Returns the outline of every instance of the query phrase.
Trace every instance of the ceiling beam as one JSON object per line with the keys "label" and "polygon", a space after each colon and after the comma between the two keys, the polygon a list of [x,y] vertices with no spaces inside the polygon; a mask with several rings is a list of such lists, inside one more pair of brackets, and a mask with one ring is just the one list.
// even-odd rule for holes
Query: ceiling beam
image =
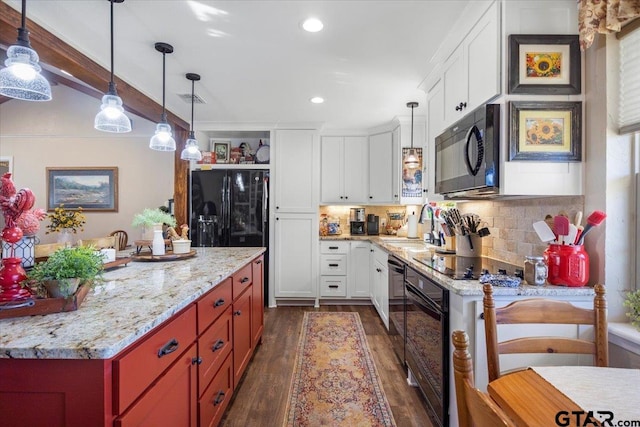
{"label": "ceiling beam", "polygon": [[[64,70],[72,75],[77,79],[97,90],[88,94],[100,100],[107,88],[110,80],[110,71],[104,68],[80,52],[32,21],[27,19],[26,27],[29,31],[29,38],[32,46],[38,53],[41,62],[48,64],[58,69]],[[114,80],[117,85],[118,94],[122,99],[127,111],[154,122],[160,119],[162,112],[162,106],[115,75]],[[17,30],[21,25],[21,14],[0,0],[0,44],[8,46],[15,44],[17,37]],[[174,126],[189,130],[189,123],[167,110],[168,121]]]}

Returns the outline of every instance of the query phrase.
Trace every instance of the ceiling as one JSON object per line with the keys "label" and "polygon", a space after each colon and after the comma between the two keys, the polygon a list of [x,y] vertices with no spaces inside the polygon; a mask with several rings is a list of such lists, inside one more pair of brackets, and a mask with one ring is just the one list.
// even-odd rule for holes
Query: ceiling
{"label": "ceiling", "polygon": [[[435,66],[430,60],[470,0],[384,0],[268,1],[127,0],[114,6],[115,44],[115,73],[126,82],[157,102],[162,104],[162,54],[153,49],[156,41],[172,44],[175,52],[166,56],[166,108],[185,120],[190,121],[190,103],[179,96],[191,93],[191,82],[184,77],[187,72],[199,73],[202,79],[196,83],[196,94],[206,102],[195,106],[196,129],[200,125],[211,130],[221,125],[315,123],[326,129],[366,129],[386,123],[396,116],[410,115],[405,102],[416,100],[421,103],[415,114],[424,114],[424,93],[417,87]],[[102,0],[29,0],[27,4],[27,17],[104,67],[110,69],[109,20],[109,2]],[[323,20],[324,30],[318,33],[307,33],[300,28],[301,20],[312,16]],[[17,0],[1,0],[19,11],[22,3]],[[325,99],[324,104],[311,104],[308,99],[318,95]]]}

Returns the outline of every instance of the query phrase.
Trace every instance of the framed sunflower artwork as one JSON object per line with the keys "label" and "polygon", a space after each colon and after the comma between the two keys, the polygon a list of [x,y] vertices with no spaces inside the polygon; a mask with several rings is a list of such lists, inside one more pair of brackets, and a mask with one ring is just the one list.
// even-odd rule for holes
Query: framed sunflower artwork
{"label": "framed sunflower artwork", "polygon": [[578,35],[509,35],[509,93],[557,95],[576,94],[581,93],[581,64]]}
{"label": "framed sunflower artwork", "polygon": [[510,124],[509,129],[509,160],[539,161],[550,162],[581,162],[582,108],[582,102],[566,102],[514,101],[509,103]]}

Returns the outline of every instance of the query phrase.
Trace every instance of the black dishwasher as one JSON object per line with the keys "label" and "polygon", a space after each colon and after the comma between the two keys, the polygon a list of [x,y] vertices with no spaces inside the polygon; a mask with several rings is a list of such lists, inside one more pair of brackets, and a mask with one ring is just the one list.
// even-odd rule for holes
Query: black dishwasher
{"label": "black dishwasher", "polygon": [[406,368],[405,345],[405,306],[404,283],[404,275],[405,265],[403,261],[393,255],[389,255],[388,260],[388,277],[389,283],[388,287],[389,293],[389,326],[388,333],[394,350],[402,365]]}
{"label": "black dishwasher", "polygon": [[449,323],[448,319],[449,305],[449,291],[411,267],[406,265],[405,275],[406,318],[405,325],[406,334],[405,349],[406,361],[410,374],[418,384],[426,400],[428,413],[435,425],[440,426],[448,426],[449,389]]}

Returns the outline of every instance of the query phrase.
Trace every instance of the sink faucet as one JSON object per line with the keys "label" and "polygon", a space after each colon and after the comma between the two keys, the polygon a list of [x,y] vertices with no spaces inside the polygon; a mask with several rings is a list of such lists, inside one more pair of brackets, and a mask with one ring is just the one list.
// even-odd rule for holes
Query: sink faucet
{"label": "sink faucet", "polygon": [[430,213],[431,225],[431,229],[427,239],[425,239],[426,242],[433,244],[437,246],[441,246],[442,242],[439,235],[436,234],[435,229],[435,217],[433,207],[427,203],[422,206],[420,213],[419,219],[418,223],[425,224],[425,211]]}

